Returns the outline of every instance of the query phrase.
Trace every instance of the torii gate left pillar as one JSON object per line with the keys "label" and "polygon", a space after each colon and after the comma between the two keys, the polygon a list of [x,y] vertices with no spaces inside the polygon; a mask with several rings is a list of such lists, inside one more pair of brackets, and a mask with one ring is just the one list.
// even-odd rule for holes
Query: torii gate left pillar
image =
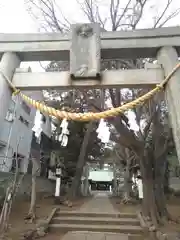
{"label": "torii gate left pillar", "polygon": [[[19,67],[21,61],[20,60],[18,56],[14,53],[6,52],[8,53],[4,53],[1,59],[0,64],[0,125],[2,128],[2,125],[6,116],[9,106],[12,94],[12,91],[8,85],[8,84],[5,78],[7,77],[10,80],[12,80],[14,73],[16,68]],[[0,131],[0,136],[1,134],[1,129]]]}

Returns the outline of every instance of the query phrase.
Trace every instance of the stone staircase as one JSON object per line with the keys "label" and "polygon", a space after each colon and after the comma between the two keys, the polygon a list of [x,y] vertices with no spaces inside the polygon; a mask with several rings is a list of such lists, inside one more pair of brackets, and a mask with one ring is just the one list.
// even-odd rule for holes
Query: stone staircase
{"label": "stone staircase", "polygon": [[101,213],[73,211],[65,212],[67,211],[57,211],[50,224],[50,231],[55,232],[67,232],[71,231],[86,232],[84,231],[94,232],[115,233],[120,234],[127,238],[119,238],[122,239],[132,239],[134,240],[139,239],[139,240],[143,239],[143,231],[137,218],[136,214],[124,213]]}

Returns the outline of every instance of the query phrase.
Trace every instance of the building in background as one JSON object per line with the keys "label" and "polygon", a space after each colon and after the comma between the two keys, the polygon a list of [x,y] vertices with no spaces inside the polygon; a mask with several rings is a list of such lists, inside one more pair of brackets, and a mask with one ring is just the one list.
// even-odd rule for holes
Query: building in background
{"label": "building in background", "polygon": [[[18,164],[20,172],[26,173],[29,162],[29,158],[31,150],[32,138],[33,134],[32,127],[33,129],[36,113],[36,109],[26,104],[20,97],[16,96],[17,97],[13,97],[9,105],[5,119],[1,126],[0,139],[0,171],[9,172],[14,170],[16,165],[15,162],[15,156],[18,155]],[[43,100],[43,96],[42,92],[38,91],[32,92],[25,92],[25,94],[31,97],[36,100]],[[43,127],[43,132],[50,135],[51,129],[50,119],[47,117],[45,117]]]}
{"label": "building in background", "polygon": [[102,169],[90,170],[89,175],[89,181],[92,190],[102,190],[111,191],[112,184],[114,176],[113,170],[109,168],[104,168],[106,169]]}

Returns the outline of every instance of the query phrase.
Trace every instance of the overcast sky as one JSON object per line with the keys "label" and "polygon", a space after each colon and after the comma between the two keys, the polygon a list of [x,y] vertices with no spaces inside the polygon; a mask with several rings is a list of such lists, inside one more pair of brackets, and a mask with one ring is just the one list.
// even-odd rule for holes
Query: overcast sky
{"label": "overcast sky", "polygon": [[[8,33],[9,32],[14,33],[18,33],[37,32],[38,30],[37,24],[30,17],[27,12],[24,4],[25,0],[0,0],[0,22],[1,20],[0,28],[0,32]],[[76,0],[56,0],[59,4],[63,13],[70,21],[79,22],[83,22],[85,19],[81,11],[80,10]],[[146,27],[150,27],[151,17],[152,19],[153,15],[159,11],[162,11],[164,5],[166,4],[167,0],[149,0],[149,4],[147,10],[146,10],[148,15],[144,14],[144,21],[142,21],[141,25]],[[180,25],[180,16],[179,16],[168,24],[170,25]],[[174,1],[175,4],[172,5],[171,10],[173,10],[180,7],[180,1],[178,0]],[[102,13],[106,14],[106,11],[109,11],[105,5],[104,9],[102,6]],[[107,0],[102,0],[99,2],[107,2]],[[126,2],[126,0],[122,0],[122,2]]]}
{"label": "overcast sky", "polygon": [[[30,17],[24,4],[24,0],[0,0],[0,33],[30,33],[39,31],[37,23]],[[86,20],[83,15],[78,6],[76,0],[57,0],[58,3],[60,3],[60,6],[63,13],[71,22],[85,22]],[[163,5],[166,4],[167,0],[149,0],[149,6],[147,9],[140,27],[143,28],[151,27],[152,21],[153,16],[163,9]],[[180,16],[179,16],[168,23],[169,26],[175,26],[180,25]],[[43,71],[39,64],[35,63],[31,65],[33,71]],[[179,7],[180,7],[180,0],[176,0],[174,5],[172,6],[171,11]],[[104,8],[102,6],[102,14],[108,14],[105,12],[109,11],[105,5]],[[105,0],[101,0],[101,2],[105,2]],[[128,0],[121,0],[125,2]],[[156,8],[154,6],[156,2]]]}

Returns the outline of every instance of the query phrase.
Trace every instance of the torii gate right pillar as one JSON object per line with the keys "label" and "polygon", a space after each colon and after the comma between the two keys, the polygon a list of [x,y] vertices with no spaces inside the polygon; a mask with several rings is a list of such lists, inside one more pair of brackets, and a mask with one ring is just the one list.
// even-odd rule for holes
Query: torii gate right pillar
{"label": "torii gate right pillar", "polygon": [[[180,70],[178,70],[172,77],[167,84],[165,91],[165,95],[167,103],[170,120],[171,122],[174,139],[177,153],[179,162],[180,164]],[[179,63],[178,59],[178,55],[176,49],[172,47],[162,47],[158,53],[158,63],[162,65],[166,76],[171,72],[174,67]]]}

